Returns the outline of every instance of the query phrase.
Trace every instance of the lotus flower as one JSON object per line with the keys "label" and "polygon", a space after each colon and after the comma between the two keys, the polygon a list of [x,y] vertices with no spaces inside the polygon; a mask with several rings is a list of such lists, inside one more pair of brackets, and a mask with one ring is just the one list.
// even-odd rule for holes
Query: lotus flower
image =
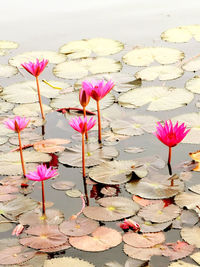
{"label": "lotus flower", "polygon": [[36,63],[32,62],[24,63],[20,65],[25,69],[31,74],[36,77],[38,77],[43,71],[48,63],[48,60],[44,59],[41,61],[40,62],[38,58],[36,59]]}
{"label": "lotus flower", "polygon": [[16,117],[13,118],[15,119],[9,119],[3,122],[6,127],[16,132],[19,132],[26,128],[30,121],[30,119],[26,119],[25,117],[16,116]]}
{"label": "lotus flower", "polygon": [[96,122],[97,121],[92,119],[94,118],[90,118],[90,119],[87,123],[87,118],[85,117],[82,121],[81,117],[76,117],[72,119],[70,120],[72,121],[69,121],[70,126],[75,130],[81,133],[82,135],[85,134],[86,130],[88,130],[88,131],[92,128],[93,128]]}
{"label": "lotus flower", "polygon": [[13,230],[12,235],[16,235],[17,237],[23,232],[24,228],[25,227],[21,224],[18,224]]}
{"label": "lotus flower", "polygon": [[125,219],[123,223],[120,224],[120,228],[122,228],[124,230],[128,230],[130,229],[134,231],[135,232],[141,231],[140,230],[140,225],[134,221],[133,221],[130,219]]}
{"label": "lotus flower", "polygon": [[170,119],[168,123],[166,120],[164,126],[160,125],[162,124],[158,122],[157,125],[157,131],[153,133],[159,140],[167,146],[169,147],[169,151],[168,164],[170,175],[172,174],[171,167],[170,162],[171,164],[171,148],[175,146],[183,140],[190,130],[186,130],[186,127],[183,122],[181,125],[180,124],[179,126],[177,121],[174,127],[171,120]]}
{"label": "lotus flower", "polygon": [[[19,146],[21,162],[24,179],[26,174],[24,161],[23,157],[22,146],[20,132],[27,127],[27,126],[30,121],[30,119],[27,119],[24,117],[17,116],[13,118],[15,119],[9,119],[3,122],[6,127],[18,133]],[[23,185],[26,185],[26,183],[24,184],[23,182]]]}
{"label": "lotus flower", "polygon": [[42,164],[37,166],[37,170],[34,172],[28,172],[30,173],[25,176],[30,180],[37,181],[41,181],[42,187],[42,218],[44,219],[46,218],[45,209],[45,202],[44,185],[44,180],[46,180],[56,176],[58,174],[56,170],[52,169],[52,167],[49,168],[45,167],[47,166]]}
{"label": "lotus flower", "polygon": [[83,81],[82,83],[82,87],[85,91],[86,89],[87,94],[91,96],[97,103],[98,121],[98,140],[100,144],[101,142],[101,123],[100,110],[99,101],[111,91],[114,86],[114,84],[111,80],[106,83],[102,80],[98,81],[94,81],[90,82],[88,81]]}
{"label": "lotus flower", "polygon": [[87,119],[86,116],[83,120],[79,117],[74,117],[76,118],[71,119],[71,121],[69,121],[70,126],[82,134],[82,167],[83,171],[82,173],[83,177],[84,185],[86,200],[86,204],[88,204],[88,197],[87,193],[86,182],[85,163],[85,152],[84,139],[84,135],[87,130],[89,131],[92,127],[93,128],[96,122],[97,121],[92,118],[90,118],[90,119],[87,123]]}
{"label": "lotus flower", "polygon": [[45,117],[43,110],[41,97],[40,92],[39,82],[38,77],[42,72],[48,63],[48,60],[44,59],[41,62],[37,57],[36,62],[37,63],[31,62],[21,64],[22,67],[26,69],[29,73],[36,77],[37,90],[41,113],[43,119],[44,121]]}
{"label": "lotus flower", "polygon": [[[81,90],[80,88],[79,95],[79,99],[80,103],[83,108],[84,118],[86,117],[86,107],[88,104],[90,100],[90,96],[89,95],[86,91],[86,90],[82,88]],[[88,134],[86,129],[85,136],[86,140],[88,140]]]}

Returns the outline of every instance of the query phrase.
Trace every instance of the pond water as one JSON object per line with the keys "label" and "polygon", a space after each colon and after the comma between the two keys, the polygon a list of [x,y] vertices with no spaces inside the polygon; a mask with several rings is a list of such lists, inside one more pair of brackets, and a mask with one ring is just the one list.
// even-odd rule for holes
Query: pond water
{"label": "pond water", "polygon": [[[19,46],[16,50],[12,50],[9,54],[1,57],[1,64],[7,64],[8,60],[17,55],[28,51],[45,50],[58,51],[61,46],[71,41],[101,37],[121,41],[125,46],[123,51],[108,57],[121,61],[122,57],[133,48],[139,46],[162,46],[179,49],[185,53],[185,61],[199,54],[199,42],[193,39],[185,43],[169,43],[161,40],[160,34],[168,29],[184,25],[198,24],[200,3],[194,0],[190,1],[164,1],[151,0],[147,1],[125,0],[94,1],[90,0],[61,1],[27,1],[21,0],[15,1],[7,0],[1,7],[0,25],[1,29],[1,40],[8,40],[17,42]],[[157,155],[167,162],[168,148],[161,143],[152,134],[146,133],[140,136],[130,136],[127,140],[122,140],[115,145],[119,153],[117,160],[129,160],[148,157],[153,155]],[[77,257],[93,263],[97,267],[103,266],[108,262],[117,262],[123,266],[129,257],[123,251],[123,242],[119,245],[103,252],[86,252],[73,248],[69,248],[58,257],[68,256]],[[66,219],[75,214],[81,209],[81,198],[71,198],[65,195],[65,191],[57,191],[51,187],[53,181],[47,180],[45,186],[46,200],[54,202],[54,207],[62,211]],[[68,138],[72,140],[71,146],[78,143],[76,139],[71,139],[75,131],[69,127],[67,120],[63,114],[56,112],[49,112],[46,117],[45,133],[44,138]],[[196,105],[199,99],[199,94],[195,94],[193,100],[187,105],[176,109],[163,111],[147,111],[147,105],[135,109],[134,113],[138,115],[152,115],[163,121],[185,113],[198,112]],[[173,173],[180,173],[181,170],[177,167],[180,163],[190,160],[189,153],[199,150],[199,144],[181,144],[172,149],[172,163]],[[84,192],[80,168],[73,168],[59,163],[59,179],[73,181],[76,185],[76,189]],[[142,86],[165,86],[183,88],[186,81],[195,76],[193,72],[186,71],[179,79],[162,81],[157,80],[151,81],[142,81]],[[20,69],[20,73],[9,78],[1,78],[0,85],[4,87],[15,83],[33,79],[29,74]],[[62,79],[54,76],[52,72],[54,65],[49,63],[48,68],[41,75],[40,79],[65,81],[72,86],[77,79]],[[169,266],[169,259],[159,256],[153,256],[150,265],[154,267]],[[180,231],[173,229],[166,232],[166,242],[174,242],[181,240]],[[123,63],[122,73],[128,73],[134,75],[139,70],[144,68],[130,66]],[[198,184],[198,173],[193,172],[191,180],[185,182],[187,191],[189,186]],[[125,152],[124,149],[130,147],[141,147],[145,149],[142,153],[134,154]],[[37,201],[41,200],[40,186],[36,185],[31,197]],[[93,186],[87,185],[90,206],[97,205],[91,191]],[[131,195],[125,189],[122,183],[119,195],[131,199]],[[112,222],[105,222],[106,226],[121,231],[116,221]],[[1,239],[11,237],[12,229],[0,234]],[[168,170],[166,165],[159,173],[167,175]],[[196,264],[189,257],[184,261]],[[44,103],[49,104],[48,98],[43,98]],[[41,128],[37,127],[36,131],[41,134]],[[131,109],[123,109],[128,113]],[[112,93],[117,97],[118,92]],[[131,264],[126,266],[140,266]],[[158,65],[155,61],[152,65]],[[11,110],[8,114],[12,114]]]}

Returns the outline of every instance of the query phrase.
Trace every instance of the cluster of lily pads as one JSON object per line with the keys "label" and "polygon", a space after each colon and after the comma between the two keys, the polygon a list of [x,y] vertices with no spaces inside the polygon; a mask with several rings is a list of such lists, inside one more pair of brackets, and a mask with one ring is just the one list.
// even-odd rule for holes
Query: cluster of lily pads
{"label": "cluster of lily pads", "polygon": [[[168,111],[188,105],[200,91],[200,79],[197,75],[185,83],[185,88],[173,88],[169,86],[142,86],[143,81],[152,81],[157,78],[162,81],[176,79],[182,76],[185,71],[196,71],[200,69],[199,57],[184,61],[185,54],[178,49],[166,47],[136,47],[122,56],[122,61],[129,66],[147,67],[136,72],[135,77],[122,71],[122,62],[107,56],[122,52],[124,46],[121,42],[102,38],[97,38],[67,43],[60,48],[59,52],[45,51],[34,51],[15,56],[9,59],[9,65],[0,65],[0,76],[6,78],[22,73],[24,68],[35,77],[37,81],[22,81],[2,87],[0,107],[1,112],[0,161],[0,174],[3,176],[0,181],[0,232],[11,230],[18,238],[0,239],[0,266],[61,266],[95,266],[95,256],[92,264],[82,259],[62,256],[54,258],[55,254],[65,250],[67,255],[73,255],[75,249],[88,252],[101,252],[115,247],[124,242],[123,249],[124,253],[129,256],[124,266],[151,266],[151,256],[166,256],[170,267],[183,266],[193,267],[200,263],[200,229],[199,225],[200,209],[200,184],[188,186],[187,182],[192,178],[192,171],[199,171],[200,152],[190,153],[192,162],[182,164],[180,173],[175,173],[171,167],[171,148],[181,142],[193,144],[200,144],[200,116],[198,112],[179,115],[164,122],[161,117],[137,113],[137,109],[144,106],[149,111]],[[168,166],[169,174],[165,173],[165,161],[158,155],[127,160],[117,160],[119,153],[114,145],[133,136],[153,134],[169,148]],[[66,218],[55,202],[56,208],[52,208],[52,203],[45,200],[44,191],[44,180],[50,179],[53,190],[65,191],[69,197],[79,197],[81,205],[80,211]],[[66,119],[63,126],[63,120],[59,120],[55,128],[65,131],[69,124],[82,135],[72,135],[74,145],[69,146],[70,139],[45,138],[45,125],[51,112],[59,112]],[[169,42],[187,42],[193,37],[199,42],[200,25],[191,25],[168,30],[161,35],[162,39]],[[74,181],[60,180],[58,170],[58,162],[66,167],[82,167],[83,191],[76,190]],[[68,83],[59,80],[39,80],[39,75],[52,64],[56,64],[52,72],[57,78],[69,79]],[[0,52],[2,56],[18,46],[15,42],[0,41]],[[166,233],[172,229],[179,229],[182,239],[170,243],[166,241]],[[28,195],[38,190],[38,180],[42,184],[42,203],[35,200]],[[140,147],[129,147],[124,150],[132,154],[141,153],[145,150]],[[114,260],[103,266],[122,266]],[[120,196],[124,186],[130,197]],[[179,260],[188,256],[192,257],[190,262]],[[95,198],[97,204],[91,205],[90,198]],[[148,66],[155,61],[162,65]],[[38,131],[42,126],[42,136]],[[73,205],[73,200],[65,206]],[[27,178],[35,182],[30,183]],[[88,191],[90,187],[90,197]]]}

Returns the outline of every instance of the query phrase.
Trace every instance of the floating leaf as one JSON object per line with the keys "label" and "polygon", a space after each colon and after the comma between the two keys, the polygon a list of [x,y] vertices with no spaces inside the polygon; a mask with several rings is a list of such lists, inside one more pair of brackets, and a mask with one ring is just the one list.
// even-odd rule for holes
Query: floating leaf
{"label": "floating leaf", "polygon": [[190,257],[199,264],[200,264],[200,252],[195,252],[197,253],[192,254]]}
{"label": "floating leaf", "polygon": [[2,265],[9,264],[19,264],[25,262],[33,257],[35,257],[34,256],[36,252],[34,251],[30,251],[30,249],[27,249],[21,246],[14,246],[12,247],[6,248],[0,251],[0,264],[4,264]]}
{"label": "floating leaf", "polygon": [[162,251],[163,256],[169,257],[170,259],[170,261],[181,259],[186,257],[192,253],[195,247],[186,243],[186,242],[177,241],[176,243],[172,243],[164,245],[163,248],[163,253]]}
{"label": "floating leaf", "polygon": [[100,57],[102,58],[90,58],[78,60],[68,61],[65,62],[57,65],[53,69],[53,71],[54,75],[60,78],[71,79],[79,79],[88,75],[89,71],[92,74],[112,72],[118,72],[122,69],[122,65],[120,62],[110,58],[106,58]]}
{"label": "floating leaf", "polygon": [[181,261],[177,261],[172,263],[168,266],[171,267],[196,267],[196,265],[188,263],[188,262]]}
{"label": "floating leaf", "polygon": [[117,134],[132,136],[137,135],[141,135],[145,133],[145,132],[152,133],[155,129],[155,125],[158,120],[159,122],[159,119],[155,117],[151,116],[135,115],[131,116],[127,116],[123,118],[117,119],[112,121],[110,125],[111,127],[113,132]]}
{"label": "floating leaf", "polygon": [[146,177],[138,181],[139,180],[134,180],[126,184],[126,190],[132,194],[137,195],[143,198],[152,199],[160,199],[169,198],[178,194],[179,192],[184,190],[184,183],[178,180],[174,180],[174,186],[171,186],[167,176],[158,175],[150,179],[150,178]]}
{"label": "floating leaf", "polygon": [[61,53],[67,55],[67,58],[71,59],[75,59],[89,57],[92,52],[98,55],[99,56],[105,56],[114,54],[120,52],[124,47],[124,45],[120,42],[115,40],[103,38],[92,38],[94,39],[90,39],[86,40],[86,39],[78,41],[73,41],[66,44],[61,47],[59,51]]}
{"label": "floating leaf", "polygon": [[172,204],[166,207],[165,207],[164,203],[155,203],[144,207],[139,211],[138,215],[144,218],[145,220],[155,222],[161,223],[169,221],[175,218],[179,215],[181,211],[179,207],[175,205]]}
{"label": "floating leaf", "polygon": [[144,260],[150,260],[150,258],[154,255],[161,255],[162,253],[161,249],[159,247],[149,248],[136,248],[126,244],[124,246],[124,250],[125,254],[126,254],[130,257],[135,259]]}
{"label": "floating leaf", "polygon": [[46,209],[46,217],[45,221],[40,210],[38,210],[27,212],[21,215],[20,214],[19,220],[20,224],[25,225],[29,225],[33,226],[38,225],[42,225],[45,223],[47,223],[49,225],[55,225],[59,224],[64,220],[64,216],[62,212],[58,210],[54,209]]}
{"label": "floating leaf", "polygon": [[170,221],[162,223],[154,223],[150,221],[146,221],[142,218],[138,216],[135,216],[131,218],[131,219],[140,225],[140,231],[143,233],[153,233],[165,230],[166,229],[170,226],[171,226],[172,222],[173,221]]}
{"label": "floating leaf", "polygon": [[[27,128],[23,130],[20,134],[21,138],[21,141],[22,143],[24,145],[22,146],[31,144],[42,139],[42,136],[39,134],[35,132],[33,128]],[[11,137],[10,136],[9,141],[11,144],[19,146],[19,140],[17,135],[15,135]]]}
{"label": "floating leaf", "polygon": [[101,163],[100,165],[93,168],[89,172],[89,177],[96,181],[100,183],[109,184],[119,184],[124,183],[130,180],[132,175],[128,175],[133,172],[138,176],[141,178],[147,175],[147,171],[143,168],[141,166],[137,161],[119,161],[113,160],[115,161]]}
{"label": "floating leaf", "polygon": [[57,181],[51,184],[53,185],[51,185],[54,189],[59,190],[68,190],[74,187],[75,185],[73,182],[64,180],[65,181]]}
{"label": "floating leaf", "polygon": [[194,226],[196,227],[190,228],[186,227],[181,230],[181,236],[184,240],[190,244],[191,244],[197,247],[198,248],[200,248],[200,238],[199,240],[200,232],[200,227]]}
{"label": "floating leaf", "polygon": [[137,47],[132,50],[123,56],[123,61],[127,64],[133,66],[148,66],[155,61],[156,61],[161,64],[171,64],[181,60],[184,58],[184,53],[181,51],[176,49],[165,47],[144,47],[146,48],[141,47]]}
{"label": "floating leaf", "polygon": [[82,194],[83,193],[79,190],[75,189],[71,189],[66,191],[66,195],[73,198],[77,198],[81,196]]}
{"label": "floating leaf", "polygon": [[189,187],[189,190],[193,191],[195,193],[200,194],[200,184],[196,185],[194,185]]}
{"label": "floating leaf", "polygon": [[18,197],[4,204],[1,204],[0,202],[0,214],[2,214],[9,218],[14,218],[14,219],[21,214],[27,212],[36,208],[37,206],[37,202],[34,200],[30,198],[19,195]]}
{"label": "floating leaf", "polygon": [[63,267],[67,266],[74,267],[80,266],[81,267],[94,267],[96,266],[88,262],[77,258],[67,257],[63,257],[61,258],[55,258],[50,260],[46,260],[44,264],[44,267]]}
{"label": "floating leaf", "polygon": [[183,71],[181,68],[174,66],[150,66],[152,67],[148,67],[136,73],[135,76],[138,80],[140,78],[143,80],[148,81],[152,81],[158,78],[160,81],[171,80],[176,79],[182,76],[184,72]]}
{"label": "floating leaf", "polygon": [[[31,259],[26,262],[24,266],[24,264],[21,266],[30,267],[35,267],[35,266],[39,267],[43,267],[44,262],[47,258],[49,256],[45,253],[40,252],[36,252],[35,256],[33,256],[35,257]],[[17,266],[12,266],[15,267],[19,267]]]}
{"label": "floating leaf", "polygon": [[185,89],[168,87],[158,87],[154,86],[156,87],[146,87],[134,89],[127,92],[119,96],[118,100],[119,104],[127,108],[136,108],[148,104],[147,110],[153,111],[170,110],[178,108],[188,104],[189,103],[193,100],[193,94],[189,92]]}
{"label": "floating leaf", "polygon": [[[23,104],[19,105],[13,109],[13,113],[16,115],[24,117],[23,116],[29,117],[30,116],[40,116],[41,111],[40,110],[40,105],[39,107],[38,103],[34,103],[32,104]],[[52,109],[48,106],[44,104],[41,106],[43,107],[43,111],[45,114],[49,113]]]}
{"label": "floating leaf", "polygon": [[76,218],[75,220],[71,219],[73,220],[64,221],[64,222],[60,224],[59,228],[61,232],[68,236],[80,236],[87,235],[91,233],[96,230],[96,229],[99,225],[96,221],[86,218]]}
{"label": "floating leaf", "polygon": [[[200,60],[199,58],[195,58],[190,61],[185,63],[184,65],[183,63],[182,69],[186,70],[187,71],[194,72],[199,70],[200,68]],[[200,77],[196,76],[195,77],[189,80],[186,84],[186,88],[191,91],[196,93],[196,90],[198,94],[199,90],[198,91],[199,84],[199,78]],[[196,86],[198,88],[195,88],[195,84]]]}
{"label": "floating leaf", "polygon": [[[115,147],[102,147],[97,144],[89,144],[85,146],[85,166],[87,167],[97,165],[104,161],[118,156],[118,152]],[[65,152],[62,153],[59,157],[59,162],[72,166],[77,167],[81,167],[82,165],[82,149],[80,145],[78,145],[72,148],[67,148]]]}
{"label": "floating leaf", "polygon": [[188,25],[186,26],[181,26],[174,28],[169,29],[161,34],[161,39],[168,42],[177,42],[175,43],[184,42],[188,42],[193,37],[196,41],[200,41],[200,25]]}
{"label": "floating leaf", "polygon": [[[55,109],[65,108],[70,107],[82,108],[80,104],[79,99],[78,92],[71,92],[73,93],[63,94],[58,96],[51,101],[50,106]],[[100,106],[101,110],[106,108],[113,104],[115,99],[114,95],[110,93],[104,97],[100,102]],[[88,110],[92,111],[96,111],[97,109],[96,101],[91,100],[87,107]]]}
{"label": "floating leaf", "polygon": [[89,206],[84,208],[83,212],[85,216],[95,220],[104,221],[110,221],[119,220],[126,217],[132,216],[138,211],[139,207],[138,205],[131,200],[127,198],[121,197],[106,197],[108,198],[103,198],[98,200],[97,203],[101,205],[103,207],[95,207]]}
{"label": "floating leaf", "polygon": [[[8,161],[6,162],[0,162],[0,175],[23,175],[21,163],[20,161],[18,162],[13,162],[9,163]],[[36,168],[38,164],[34,163],[26,163],[26,169],[27,173],[31,171],[35,171]]]}
{"label": "floating leaf", "polygon": [[130,153],[136,154],[139,153],[143,152],[145,149],[144,148],[136,147],[128,147],[124,149],[125,152]]}
{"label": "floating leaf", "polygon": [[7,54],[10,50],[15,49],[18,47],[18,44],[15,42],[3,40],[1,40],[0,43],[0,56],[3,56]]}
{"label": "floating leaf", "polygon": [[182,229],[182,227],[187,226],[193,226],[198,223],[199,219],[199,218],[196,212],[192,210],[184,210],[180,213],[182,214],[176,218],[173,222],[172,227],[178,229]]}
{"label": "floating leaf", "polygon": [[130,258],[128,258],[128,259],[125,263],[124,267],[143,267],[147,266],[146,267],[148,266],[148,262],[147,261],[145,262],[143,261]]}
{"label": "floating leaf", "polygon": [[[20,82],[6,86],[3,90],[2,97],[4,100],[13,103],[18,103],[22,104],[27,103],[31,103],[38,102],[37,86],[35,81],[27,81],[23,82]],[[47,98],[51,98],[55,97],[59,95],[59,90],[56,90],[52,88],[48,85],[44,83],[40,82],[40,89],[41,95],[47,97]],[[44,108],[47,110],[47,107]]]}
{"label": "floating leaf", "polygon": [[61,245],[51,248],[44,249],[40,250],[41,252],[52,253],[59,252],[67,249],[71,247],[71,246],[68,241],[67,242]]}
{"label": "floating leaf", "polygon": [[65,148],[64,146],[60,146],[60,144],[66,144],[70,143],[70,140],[64,139],[59,139],[53,138],[55,139],[48,139],[44,140],[34,143],[34,149],[39,152],[48,153],[63,152]]}
{"label": "floating leaf", "polygon": [[93,236],[87,236],[87,235],[79,237],[70,237],[69,240],[70,244],[74,247],[81,250],[88,251],[94,251],[92,252],[102,251],[106,250],[112,247],[114,247],[118,245],[122,242],[122,238],[120,233],[113,229],[105,227],[98,227],[91,235]]}
{"label": "floating leaf", "polygon": [[40,225],[36,226],[32,226],[30,227],[26,230],[25,231],[29,236],[20,239],[20,243],[25,246],[28,246],[37,249],[43,249],[50,248],[61,245],[67,242],[67,237],[60,233],[58,229],[58,226],[54,225]]}
{"label": "floating leaf", "polygon": [[127,244],[134,247],[141,248],[146,248],[155,246],[155,245],[163,243],[165,240],[165,236],[162,232],[154,233],[149,233],[141,234],[129,232],[123,235],[123,241]]}
{"label": "floating leaf", "polygon": [[1,113],[6,113],[11,110],[13,109],[14,105],[10,103],[6,102],[2,101],[4,102],[0,102],[0,113],[3,114]]}
{"label": "floating leaf", "polygon": [[179,194],[175,197],[175,202],[178,206],[182,208],[185,207],[189,209],[193,209],[197,208],[195,207],[200,205],[200,195],[196,194],[194,194],[186,192],[183,192]]}
{"label": "floating leaf", "polygon": [[65,61],[66,60],[66,56],[53,51],[30,51],[32,52],[27,52],[17,55],[10,59],[9,58],[9,62],[10,64],[19,68],[22,68],[21,64],[22,64],[25,62],[30,62],[28,61],[35,62],[38,57],[39,61],[46,59],[50,62],[48,63],[57,64],[58,64]]}
{"label": "floating leaf", "polygon": [[[4,77],[7,78],[12,77],[12,76],[17,74],[18,73],[18,69],[15,67],[9,65],[1,64],[0,65],[0,77]],[[1,52],[1,48],[0,50]]]}
{"label": "floating leaf", "polygon": [[11,223],[10,222],[10,221],[5,218],[4,217],[0,215],[0,233],[8,231],[13,228],[13,224]]}

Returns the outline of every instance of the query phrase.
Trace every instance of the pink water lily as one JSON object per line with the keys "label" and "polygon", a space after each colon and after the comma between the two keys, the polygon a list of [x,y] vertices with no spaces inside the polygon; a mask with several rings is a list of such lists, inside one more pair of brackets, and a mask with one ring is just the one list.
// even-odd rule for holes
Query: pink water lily
{"label": "pink water lily", "polygon": [[171,148],[175,146],[183,140],[188,133],[189,133],[190,129],[186,130],[186,126],[183,122],[180,126],[177,121],[176,123],[173,127],[172,121],[170,119],[168,123],[166,120],[164,126],[159,122],[157,123],[156,130],[157,128],[156,132],[153,133],[159,140],[167,146],[169,147],[169,152],[168,163],[170,175],[172,174],[171,169],[170,162],[171,164]]}
{"label": "pink water lily", "polygon": [[[80,88],[79,95],[79,99],[80,103],[83,108],[84,118],[86,118],[86,107],[89,103],[90,99],[90,95],[88,94],[84,88],[82,88],[81,90]],[[85,136],[86,140],[88,140],[88,133],[86,129]]]}
{"label": "pink water lily", "polygon": [[[6,127],[18,133],[19,147],[20,152],[20,156],[22,168],[24,179],[26,175],[24,160],[23,157],[22,147],[21,138],[20,132],[24,129],[26,128],[30,121],[30,119],[27,119],[24,117],[17,116],[13,118],[15,119],[9,119],[3,122]],[[25,184],[27,183],[22,183]]]}
{"label": "pink water lily", "polygon": [[54,177],[58,174],[56,170],[52,169],[52,167],[47,168],[46,165],[45,165],[42,164],[37,166],[37,170],[33,172],[29,172],[26,176],[29,180],[37,181],[41,181],[42,187],[42,218],[45,219],[46,219],[45,208],[45,201],[44,184],[44,180],[46,180]]}
{"label": "pink water lily", "polygon": [[101,121],[100,110],[99,101],[111,91],[114,86],[114,84],[111,80],[106,83],[105,84],[104,80],[94,81],[90,82],[85,80],[85,81],[82,82],[82,87],[85,91],[86,89],[87,94],[91,96],[97,103],[98,121],[98,140],[100,144],[101,142]]}
{"label": "pink water lily", "polygon": [[71,121],[69,121],[70,126],[75,130],[81,133],[81,134],[85,134],[86,130],[88,131],[92,128],[93,128],[96,122],[96,120],[94,120],[92,116],[88,122],[86,117],[85,116],[83,120],[82,121],[81,117],[74,117],[76,118],[72,118]]}
{"label": "pink water lily", "polygon": [[5,126],[11,130],[16,131],[14,132],[19,132],[26,128],[30,121],[30,119],[26,119],[25,117],[15,116],[14,119],[9,119],[3,122]]}
{"label": "pink water lily", "polygon": [[29,61],[31,62],[21,64],[21,66],[25,69],[31,74],[36,77],[38,77],[43,71],[47,65],[48,64],[48,60],[44,59],[40,61],[39,60],[37,57],[36,62],[33,62]]}
{"label": "pink water lily", "polygon": [[45,116],[43,110],[41,97],[40,92],[40,90],[38,76],[41,74],[48,63],[48,60],[44,59],[41,62],[37,57],[36,62],[30,62],[21,64],[21,66],[25,69],[31,74],[36,77],[37,90],[41,113],[43,120],[45,120]]}

